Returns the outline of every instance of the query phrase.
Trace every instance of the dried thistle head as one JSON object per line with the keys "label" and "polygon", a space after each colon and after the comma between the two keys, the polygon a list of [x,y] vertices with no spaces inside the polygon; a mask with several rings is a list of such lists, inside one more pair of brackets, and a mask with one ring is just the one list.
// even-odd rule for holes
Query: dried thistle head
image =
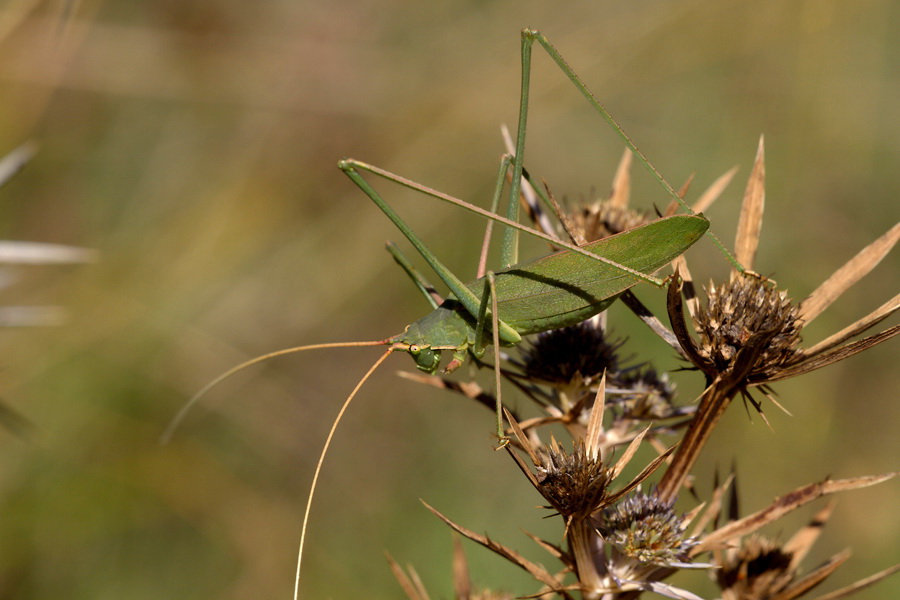
{"label": "dried thistle head", "polygon": [[[760,390],[777,405],[769,383],[803,374],[853,355],[900,333],[900,325],[856,342],[845,343],[900,308],[900,294],[859,321],[810,348],[799,347],[802,329],[847,289],[873,269],[900,238],[899,223],[852,259],[802,302],[795,304],[771,282],[752,273],[761,228],[765,193],[765,175],[763,141],[761,137],[755,162],[745,192],[735,245],[735,258],[747,271],[740,274],[736,268],[727,284],[708,286],[706,307],[702,307],[691,286],[684,286],[683,278],[689,278],[684,259],[678,259],[678,269],[683,277],[675,277],[670,284],[667,302],[669,319],[684,357],[705,374],[707,383],[694,418],[670,467],[657,488],[664,499],[672,499],[678,492],[715,425],[733,398],[739,394],[762,414],[761,404],[749,393],[752,388]],[[694,338],[683,314],[686,303],[698,340]],[[682,297],[683,286],[689,291]]]}
{"label": "dried thistle head", "polygon": [[532,381],[567,386],[579,380],[588,386],[597,381],[606,372],[614,373],[619,371],[619,360],[618,353],[624,342],[623,340],[609,340],[609,336],[595,319],[572,326],[548,331],[535,336],[521,352],[523,375]]}
{"label": "dried thistle head", "polygon": [[584,437],[573,440],[573,452],[567,452],[553,439],[549,445],[540,444],[535,437],[529,437],[511,415],[507,413],[517,444],[529,457],[535,469],[534,473],[519,455],[510,449],[510,454],[535,488],[567,522],[588,520],[593,514],[614,503],[634,489],[661,465],[672,449],[664,452],[645,467],[643,471],[615,492],[610,491],[610,486],[633,457],[643,440],[647,430],[635,436],[618,461],[613,463],[606,458],[607,449],[603,424],[605,381],[601,381],[597,396],[591,409]]}
{"label": "dried thistle head", "polygon": [[728,283],[717,287],[712,281],[706,290],[708,301],[705,309],[701,309],[695,321],[699,336],[696,349],[703,362],[698,367],[713,379],[723,373],[739,373],[733,376],[748,383],[794,361],[800,351],[797,346],[800,340],[801,324],[797,307],[792,304],[786,292],[777,289],[771,282],[753,276],[735,277]]}
{"label": "dried thistle head", "polygon": [[[838,480],[828,479],[800,487],[775,499],[768,507],[740,517],[737,488],[734,475],[716,490],[703,515],[697,517],[695,529],[698,533],[715,520],[720,512],[730,515],[725,523],[702,535],[689,552],[692,557],[711,551],[716,567],[716,580],[721,588],[723,600],[793,600],[802,596],[826,579],[848,559],[849,551],[840,552],[812,570],[802,573],[800,567],[826,526],[834,507],[833,501],[815,513],[807,524],[799,529],[784,543],[760,536],[759,531],[798,509],[825,496],[872,486],[892,479],[897,473]],[[829,598],[843,598],[900,570],[900,563],[830,594]],[[725,509],[724,497],[731,486],[729,507]]]}
{"label": "dried thistle head", "polygon": [[693,407],[683,408],[674,406],[675,387],[666,373],[659,373],[650,365],[636,368],[623,370],[611,376],[609,393],[610,397],[610,408],[617,411],[623,419],[639,421],[658,420],[681,416],[692,411]]}
{"label": "dried thistle head", "polygon": [[[707,374],[709,380],[730,379],[735,386],[743,389],[802,374],[855,354],[900,333],[900,325],[854,344],[840,345],[879,322],[900,308],[900,294],[841,332],[810,348],[799,347],[802,328],[806,326],[844,292],[872,270],[900,239],[900,224],[895,225],[837,271],[805,300],[795,304],[770,281],[752,273],[761,230],[765,191],[765,175],[763,141],[761,137],[755,163],[746,188],[735,244],[735,260],[748,271],[740,274],[734,269],[730,282],[721,285],[709,284],[705,308],[691,292],[687,304],[699,341],[694,342],[684,321],[680,285],[675,279],[670,287],[669,314],[676,335],[691,362]],[[686,265],[680,260],[679,268],[687,279]]]}
{"label": "dried thistle head", "polygon": [[568,212],[569,224],[573,231],[577,231],[586,242],[592,242],[647,223],[655,218],[655,216],[622,205],[613,200],[600,199],[591,203],[581,204],[574,209]]}
{"label": "dried thistle head", "polygon": [[686,519],[673,511],[674,502],[662,500],[655,495],[638,491],[615,504],[604,509],[594,517],[594,522],[600,535],[605,541],[613,546],[619,555],[646,565],[669,567],[686,563],[690,549],[697,543],[695,538],[686,535]]}
{"label": "dried thistle head", "polygon": [[560,219],[569,236],[580,244],[589,243],[644,224],[656,218],[656,215],[630,207],[630,168],[633,154],[626,148],[618,166],[608,198],[580,204],[575,208],[560,214]]}
{"label": "dried thistle head", "polygon": [[761,600],[773,597],[783,591],[793,579],[792,554],[786,551],[776,542],[761,536],[752,536],[727,558],[716,572],[716,580],[722,590],[723,600]]}
{"label": "dried thistle head", "polygon": [[542,464],[536,467],[537,489],[555,511],[566,518],[574,516],[585,518],[601,508],[609,501],[608,488],[614,476],[613,470],[601,460],[599,455],[589,452],[583,440],[576,440],[571,454],[554,442],[545,453],[541,453]]}

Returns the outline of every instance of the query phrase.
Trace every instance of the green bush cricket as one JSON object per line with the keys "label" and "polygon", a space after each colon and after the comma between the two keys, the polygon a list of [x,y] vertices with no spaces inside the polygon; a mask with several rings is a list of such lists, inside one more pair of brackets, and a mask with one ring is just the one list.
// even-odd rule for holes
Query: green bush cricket
{"label": "green bush cricket", "polygon": [[[295,600],[298,596],[300,567],[311,505],[321,467],[337,426],[361,386],[392,352],[409,352],[422,372],[434,373],[440,365],[442,350],[451,351],[453,356],[443,372],[458,368],[469,353],[480,358],[489,344],[494,346],[495,359],[499,358],[498,346],[516,346],[523,336],[572,325],[604,311],[621,294],[643,280],[661,288],[664,282],[652,274],[682,254],[708,231],[709,222],[700,214],[685,214],[666,217],[580,247],[518,223],[518,211],[525,143],[532,46],[536,40],[665,190],[669,196],[690,211],[686,204],[618,125],[542,33],[527,28],[522,31],[522,83],[515,153],[502,158],[490,211],[354,159],[340,160],[339,167],[392,221],[453,294],[439,304],[429,284],[420,276],[397,248],[389,244],[390,251],[431,304],[434,311],[409,325],[402,333],[382,340],[309,345],[285,349],[251,359],[229,370],[210,382],[189,400],[167,428],[162,440],[168,440],[189,409],[213,387],[242,369],[277,356],[315,349],[381,345],[389,348],[361,378],[343,404],[327,436],[315,470],[305,510],[298,556]],[[505,226],[501,249],[503,267],[466,284],[445,267],[414,232],[366,180],[361,173],[377,176],[465,209]],[[518,230],[548,241],[563,250],[529,262],[518,262]],[[503,444],[505,440],[501,416],[499,360],[495,360],[497,395],[497,434]],[[495,213],[510,169],[512,173],[506,218]],[[713,241],[734,262],[714,236]]]}

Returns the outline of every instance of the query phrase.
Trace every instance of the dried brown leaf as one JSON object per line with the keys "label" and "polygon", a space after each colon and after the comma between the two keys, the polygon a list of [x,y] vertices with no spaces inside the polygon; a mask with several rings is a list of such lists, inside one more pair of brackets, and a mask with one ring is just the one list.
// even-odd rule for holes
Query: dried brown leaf
{"label": "dried brown leaf", "polygon": [[735,239],[735,257],[739,263],[749,270],[753,269],[761,229],[765,197],[764,137],[760,136],[756,158],[745,191]]}
{"label": "dried brown leaf", "polygon": [[819,511],[815,515],[808,525],[802,528],[796,533],[783,545],[782,549],[792,557],[791,562],[791,567],[796,568],[816,542],[833,511],[836,502],[831,501]]}
{"label": "dried brown leaf", "polygon": [[630,149],[626,148],[619,163],[613,180],[609,199],[609,203],[613,206],[624,209],[628,208],[630,200],[630,169],[633,155]]}
{"label": "dried brown leaf", "polygon": [[779,519],[786,514],[814,500],[826,495],[866,487],[880,483],[895,477],[898,473],[890,473],[882,475],[862,477],[838,480],[827,480],[801,487],[786,495],[775,499],[770,506],[746,517],[732,522],[709,534],[696,546],[690,551],[693,557],[714,545],[750,534],[762,527]]}
{"label": "dried brown leaf", "polygon": [[404,371],[397,371],[397,375],[405,379],[440,389],[444,389],[453,392],[459,393],[466,397],[475,401],[489,408],[493,411],[496,406],[496,399],[494,395],[486,391],[474,381],[458,381],[434,375]]}
{"label": "dried brown leaf", "polygon": [[818,567],[792,583],[782,591],[770,597],[770,600],[794,600],[804,595],[823,581],[845,562],[851,556],[848,549],[830,558],[826,563]]}
{"label": "dried brown leaf", "polygon": [[834,591],[819,597],[815,600],[836,600],[847,597],[888,577],[900,571],[900,563],[899,563],[843,588]]}
{"label": "dried brown leaf", "polygon": [[789,367],[765,374],[765,384],[801,375],[847,358],[890,339],[900,333],[900,324],[861,340],[844,345],[827,352],[821,352],[817,355],[811,356]]}
{"label": "dried brown leaf", "polygon": [[[673,198],[668,204],[662,214],[666,217],[674,215],[677,213],[682,205],[678,201]],[[692,173],[684,184],[678,189],[676,193],[679,198],[684,199],[695,175]]]}
{"label": "dried brown leaf", "polygon": [[887,232],[867,246],[835,272],[804,300],[800,303],[800,318],[809,323],[828,307],[841,295],[867,274],[881,261],[900,239],[900,223],[897,223]]}
{"label": "dried brown leaf", "polygon": [[686,282],[677,272],[669,285],[667,292],[667,312],[675,335],[682,349],[682,355],[686,356],[691,363],[698,366],[704,365],[708,362],[699,352],[693,339],[687,327],[683,312],[682,292]]}
{"label": "dried brown leaf", "polygon": [[603,419],[605,404],[606,372],[604,372],[599,383],[593,406],[590,413],[587,429],[585,436],[585,446],[586,454],[594,460],[600,460],[602,451],[604,434]]}
{"label": "dried brown leaf", "polygon": [[894,313],[900,308],[900,294],[898,294],[890,300],[869,314],[811,347],[803,350],[804,354],[812,355],[820,353],[839,345],[880,322]]}
{"label": "dried brown leaf", "polygon": [[[571,564],[571,558],[558,546],[546,541],[527,531],[522,532],[535,542],[539,546],[555,558],[566,564]],[[566,572],[570,571],[567,567]]]}
{"label": "dried brown leaf", "polygon": [[429,600],[429,597],[420,578],[416,572],[412,567],[408,567],[410,574],[409,576],[398,563],[389,554],[385,554],[390,566],[390,567],[399,584],[410,600]]}
{"label": "dried brown leaf", "polygon": [[[524,431],[522,430],[514,416],[508,410],[504,408],[504,412],[514,434],[524,450],[527,452],[532,461],[535,466],[540,466],[542,463],[540,458]],[[514,457],[518,456],[514,453],[512,453]]]}
{"label": "dried brown leaf", "polygon": [[610,505],[614,504],[622,497],[636,488],[662,465],[675,449],[677,445],[673,445],[662,454],[657,457],[652,461],[624,487],[612,494],[606,499],[605,504]]}
{"label": "dried brown leaf", "polygon": [[711,500],[709,502],[707,509],[697,521],[691,536],[697,536],[701,535],[704,529],[719,515],[725,494],[730,487],[735,478],[732,472],[723,484],[717,487],[713,492]]}
{"label": "dried brown leaf", "polygon": [[641,442],[650,428],[649,426],[643,430],[634,438],[620,458],[610,471],[610,479],[613,480],[618,476],[631,460],[639,447]]}
{"label": "dried brown leaf", "polygon": [[459,537],[453,535],[453,557],[452,561],[454,588],[457,600],[467,600],[471,597],[472,589],[467,560]]}

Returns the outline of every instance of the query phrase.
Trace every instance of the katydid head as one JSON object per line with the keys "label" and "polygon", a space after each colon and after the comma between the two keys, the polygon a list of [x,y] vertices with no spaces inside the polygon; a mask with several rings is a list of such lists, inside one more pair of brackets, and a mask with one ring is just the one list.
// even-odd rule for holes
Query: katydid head
{"label": "katydid head", "polygon": [[416,344],[408,344],[401,342],[393,344],[393,349],[407,352],[414,360],[418,369],[429,374],[433,374],[440,365],[441,357],[441,351],[432,348],[428,346]]}
{"label": "katydid head", "polygon": [[451,372],[461,361],[460,356],[464,356],[474,339],[474,320],[462,309],[458,301],[449,298],[432,312],[409,325],[404,332],[390,339],[392,349],[409,353],[416,363],[418,369],[432,375],[440,365],[442,349],[454,351],[454,358],[458,360],[449,364],[444,372]]}

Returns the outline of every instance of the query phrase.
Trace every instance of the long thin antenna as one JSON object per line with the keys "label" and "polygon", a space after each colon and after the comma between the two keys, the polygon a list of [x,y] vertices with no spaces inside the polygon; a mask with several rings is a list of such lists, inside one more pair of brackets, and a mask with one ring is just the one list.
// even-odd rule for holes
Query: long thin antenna
{"label": "long thin antenna", "polygon": [[163,445],[167,445],[176,430],[192,407],[213,388],[236,373],[246,368],[276,357],[308,350],[351,347],[385,345],[390,344],[390,339],[375,341],[345,342],[317,344],[293,347],[271,352],[246,361],[226,371],[211,381],[190,398],[170,422],[161,436],[159,441]]}
{"label": "long thin antenna", "polygon": [[293,600],[298,600],[299,596],[300,571],[310,512],[318,480],[324,460],[338,426],[354,397],[367,380],[395,349],[392,345],[372,366],[360,380],[345,401],[333,422],[316,465],[304,514],[299,545],[294,593]]}

